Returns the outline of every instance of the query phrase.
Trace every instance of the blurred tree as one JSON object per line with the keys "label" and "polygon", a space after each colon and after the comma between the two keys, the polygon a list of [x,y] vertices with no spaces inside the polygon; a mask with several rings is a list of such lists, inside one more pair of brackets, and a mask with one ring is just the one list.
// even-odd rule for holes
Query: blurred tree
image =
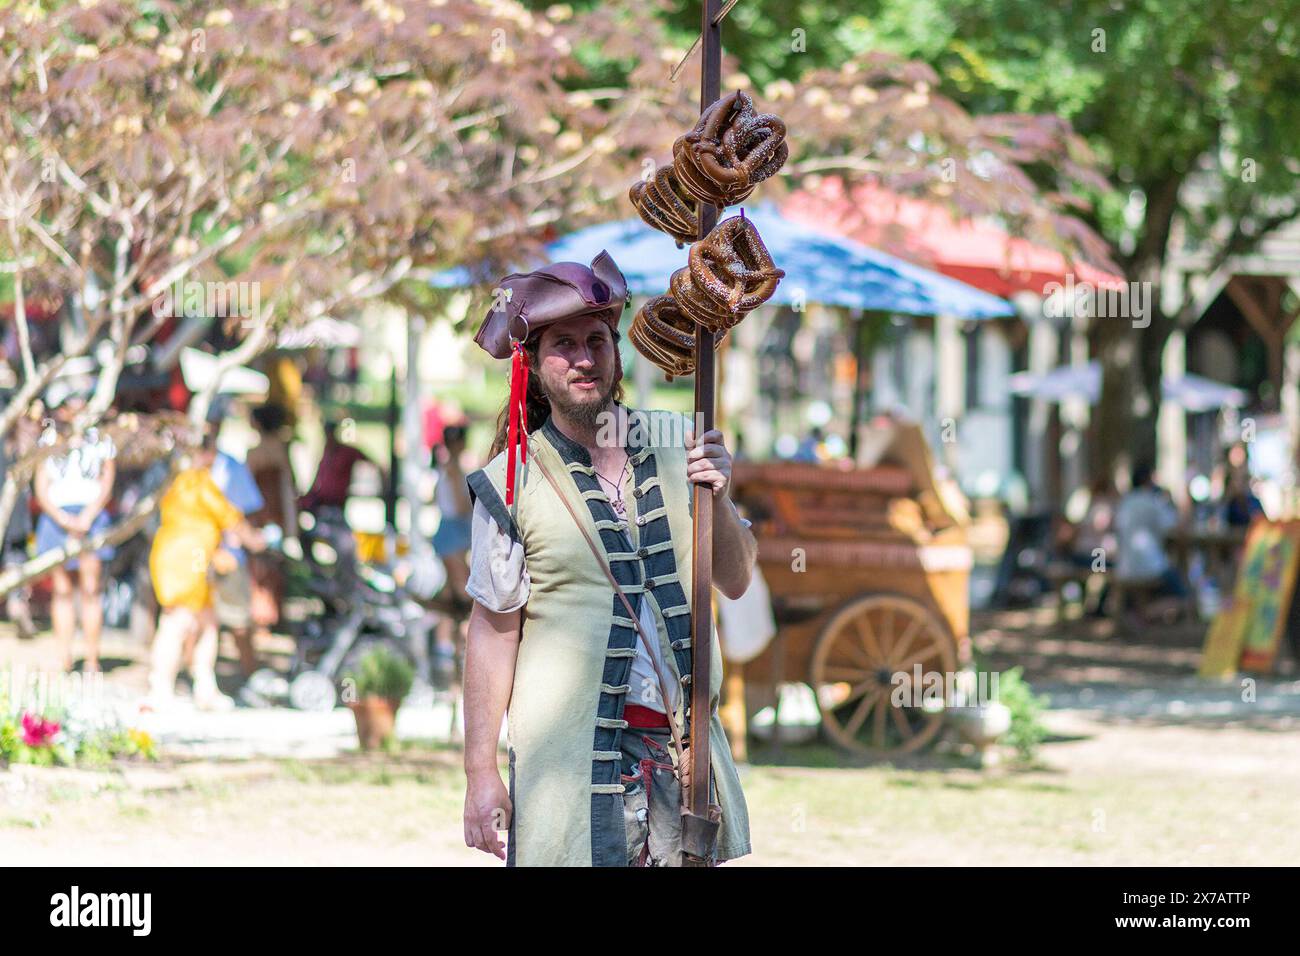
{"label": "blurred tree", "polygon": [[[1165,290],[1167,260],[1180,244],[1206,252],[1211,271],[1300,214],[1300,129],[1295,105],[1300,95],[1300,1],[1280,0],[1265,4],[1218,0],[1175,5],[1154,0],[1080,0],[1064,5],[1003,0],[865,0],[857,6],[861,32],[853,42],[932,63],[941,77],[940,88],[970,110],[1051,112],[1067,118],[1113,172],[1120,191],[1102,196],[1089,220],[1119,251],[1118,259],[1129,280],[1151,283],[1151,326],[1139,328],[1120,318],[1095,321],[1091,334],[1105,371],[1092,466],[1097,475],[1115,473],[1129,460],[1154,460],[1161,358],[1169,333],[1192,319],[1188,290]],[[1184,303],[1173,315],[1163,311],[1168,300]]]}
{"label": "blurred tree", "polygon": [[[997,214],[1014,233],[1104,266],[1110,265],[1108,245],[1077,213],[1111,188],[1098,171],[1098,158],[1060,115],[999,111],[970,112],[943,88],[935,70],[909,53],[883,49],[860,10],[846,12],[843,5],[812,0],[746,0],[729,11],[723,30],[723,88],[750,90],[760,108],[780,114],[788,121],[791,159],[763,198],[772,198],[779,189],[813,185],[826,173],[845,178],[847,185],[866,178],[899,192],[939,202],[960,216]],[[700,0],[681,4],[660,0],[644,7],[661,21],[662,62],[649,75],[663,89],[670,89],[669,76],[699,34]],[[695,50],[672,85],[680,112],[698,111],[699,50]],[[523,0],[534,11],[581,11],[617,20],[627,8],[583,0],[558,5],[547,0]],[[582,62],[614,83],[626,81],[626,62],[590,44]],[[661,128],[661,146],[645,163],[666,155],[681,126]]]}
{"label": "blurred tree", "polygon": [[[532,257],[555,232],[629,212],[626,188],[668,156],[672,141],[698,118],[698,54],[671,83],[668,72],[686,50],[666,40],[656,5],[551,5],[533,10],[513,0],[364,0],[360,3],[191,0],[21,2],[0,7],[0,270],[12,279],[16,393],[0,414],[2,439],[70,359],[94,352],[101,365],[95,394],[77,427],[92,425],[110,410],[130,346],[151,344],[174,312],[159,300],[180,283],[200,281],[208,291],[257,290],[257,314],[225,317],[231,348],[219,357],[219,368],[243,363],[273,341],[281,326],[349,309],[376,296],[421,308],[429,303],[427,276],[452,265],[470,265],[485,279]],[[927,65],[879,55],[809,59],[795,47],[820,39],[811,35],[754,61],[760,76],[774,77],[756,94],[791,122],[791,161],[766,195],[830,172],[937,197],[970,213],[998,211],[1034,238],[1102,255],[1104,244],[1073,215],[1070,194],[1106,188],[1084,143],[1056,116],[972,116],[939,91],[939,76]],[[64,301],[68,327],[56,355],[33,352],[25,305],[35,297]],[[0,496],[0,526],[32,461],[7,474]],[[723,69],[728,87],[752,86],[733,55]],[[212,396],[209,388],[191,402],[191,419],[200,421]],[[777,74],[782,57],[800,68],[798,85]],[[1052,170],[1036,183],[1026,169]],[[729,31],[744,52],[746,33]],[[19,581],[0,577],[0,593]]]}
{"label": "blurred tree", "polygon": [[[222,369],[241,364],[273,342],[278,329],[424,284],[417,269],[512,259],[538,245],[546,223],[576,217],[625,189],[659,124],[630,119],[665,107],[637,88],[638,66],[623,89],[591,88],[572,52],[579,45],[596,43],[609,55],[657,67],[652,22],[643,31],[596,16],[536,17],[515,3],[466,0],[262,3],[257,0],[19,3],[0,10],[0,265],[11,284],[15,390],[0,414],[0,439],[38,407],[41,394],[69,360],[93,353],[98,364],[95,394],[75,428],[91,427],[110,411],[130,346],[150,344],[180,307],[166,294],[202,282],[200,315],[222,319],[231,348],[217,360]],[[33,352],[26,304],[35,299],[62,301],[66,325],[59,350]],[[0,528],[7,523],[19,483],[31,478],[34,457],[10,470],[0,491]],[[0,578],[0,593],[49,568],[48,557]],[[190,403],[191,419],[201,423],[217,382]],[[234,295],[257,304],[252,315],[231,310]],[[134,516],[109,535],[130,533]]]}

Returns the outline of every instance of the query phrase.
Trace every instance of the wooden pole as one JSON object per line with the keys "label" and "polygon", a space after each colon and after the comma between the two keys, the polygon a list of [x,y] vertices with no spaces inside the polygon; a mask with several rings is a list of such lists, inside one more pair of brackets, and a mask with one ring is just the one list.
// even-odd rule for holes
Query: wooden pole
{"label": "wooden pole", "polygon": [[396,528],[396,506],[401,470],[401,462],[396,453],[396,438],[399,422],[398,390],[399,386],[395,359],[390,378],[390,387],[389,404],[387,412],[389,472],[388,482],[384,491],[386,524]]}
{"label": "wooden pole", "polygon": [[[712,567],[713,507],[712,488],[696,483],[693,487],[693,565],[691,606],[692,638],[691,716],[690,733],[691,783],[688,794],[688,806],[692,814],[707,818],[710,792],[710,701],[712,634]],[[721,0],[702,0],[701,41],[702,67],[700,105],[701,113],[720,98],[721,48],[721,24],[716,22],[722,6]],[[712,333],[697,325],[696,334],[695,411],[694,428],[697,439],[714,426],[715,394],[715,357]],[[702,202],[699,207],[698,238],[703,240],[716,224],[719,210]]]}

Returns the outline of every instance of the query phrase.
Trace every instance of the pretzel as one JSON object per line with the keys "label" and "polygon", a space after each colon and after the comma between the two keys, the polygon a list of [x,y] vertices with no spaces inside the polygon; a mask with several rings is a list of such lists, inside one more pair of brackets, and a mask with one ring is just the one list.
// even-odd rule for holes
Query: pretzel
{"label": "pretzel", "polygon": [[[695,127],[681,138],[693,149],[693,153],[716,155],[721,152],[722,139],[727,130],[742,119],[741,115],[746,109],[752,115],[752,102],[740,90],[716,100],[701,115]],[[722,177],[710,177],[723,186],[739,179],[739,174],[733,170]]]}
{"label": "pretzel", "polygon": [[647,184],[647,192],[681,231],[690,233],[690,242],[696,238],[698,204],[693,196],[686,191],[679,182],[673,165],[669,163],[659,169],[651,182]]}
{"label": "pretzel", "polygon": [[680,247],[684,243],[693,242],[697,237],[696,200],[679,184],[672,163],[659,168],[653,178],[635,182],[629,191],[629,197],[643,220],[651,226],[672,236]]}
{"label": "pretzel", "polygon": [[[695,339],[693,331],[683,331],[678,325],[691,325],[690,320],[681,313],[671,296],[659,296],[647,301],[637,313],[629,329],[629,337],[635,347],[648,359],[667,373],[670,377],[689,374],[695,369],[694,349]],[[673,320],[666,318],[672,312]]]}
{"label": "pretzel", "polygon": [[689,255],[690,282],[698,292],[732,312],[747,313],[770,299],[785,271],[776,267],[752,221],[741,215],[722,220],[705,239],[692,246]]}
{"label": "pretzel", "polygon": [[[771,177],[782,167],[788,158],[788,145],[785,140],[786,127],[783,121],[771,114],[757,114],[746,125],[737,124],[727,129],[722,136],[722,155],[728,162],[744,171],[749,188]],[[703,173],[711,176],[710,160],[701,159]]]}
{"label": "pretzel", "polygon": [[673,146],[674,164],[678,179],[686,190],[699,200],[723,208],[743,202],[753,190],[752,186],[740,188],[735,185],[723,186],[710,179],[700,170],[684,137],[679,137]]}
{"label": "pretzel", "polygon": [[786,126],[778,117],[768,114],[754,114],[752,101],[742,90],[717,103],[718,108],[707,110],[700,123],[686,138],[699,168],[708,178],[723,186],[751,187],[762,179],[757,174],[768,166],[778,147],[784,143]]}
{"label": "pretzel", "polygon": [[675,168],[682,185],[699,200],[720,206],[732,205],[745,199],[757,184],[775,174],[788,158],[788,148],[785,142],[786,128],[782,120],[771,114],[756,114],[750,97],[742,91],[737,91],[713,103],[701,116],[696,128],[676,140],[673,151]]}
{"label": "pretzel", "polygon": [[648,193],[649,181],[639,180],[629,190],[629,197],[634,207],[644,222],[656,230],[666,233],[673,237],[679,247],[687,240],[680,234],[676,226]]}
{"label": "pretzel", "polygon": [[724,331],[736,325],[745,315],[742,311],[730,309],[727,305],[717,303],[695,287],[688,265],[674,272],[670,278],[670,292],[685,314],[698,324],[715,332]]}
{"label": "pretzel", "polygon": [[[647,301],[637,313],[629,330],[629,338],[641,354],[663,370],[670,380],[676,376],[691,374],[695,369],[695,324],[670,295],[661,295]],[[718,346],[726,335],[722,332],[714,335],[714,347]]]}
{"label": "pretzel", "polygon": [[723,124],[732,114],[739,98],[738,93],[733,93],[717,101],[704,111],[695,128],[677,139],[673,146],[674,162],[683,185],[694,195],[703,201],[722,206],[738,202],[747,196],[752,187],[731,173],[721,180],[708,176],[699,164],[698,155],[703,152],[715,153],[721,150],[721,138],[725,130]]}

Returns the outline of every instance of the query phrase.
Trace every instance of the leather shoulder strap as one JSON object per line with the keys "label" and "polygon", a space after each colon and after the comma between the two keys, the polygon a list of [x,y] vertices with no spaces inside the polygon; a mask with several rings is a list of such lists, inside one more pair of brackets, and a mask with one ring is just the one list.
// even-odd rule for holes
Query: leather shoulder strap
{"label": "leather shoulder strap", "polygon": [[[663,675],[655,662],[652,645],[642,626],[640,619],[623,590],[615,578],[601,550],[591,537],[577,513],[540,457],[535,455],[529,464],[538,468],[566,508],[591,551],[593,556],[626,609],[642,642],[645,646],[655,671],[662,700],[667,708],[669,699]],[[683,749],[682,738],[673,714],[667,713],[667,717],[673,743],[680,761]]]}

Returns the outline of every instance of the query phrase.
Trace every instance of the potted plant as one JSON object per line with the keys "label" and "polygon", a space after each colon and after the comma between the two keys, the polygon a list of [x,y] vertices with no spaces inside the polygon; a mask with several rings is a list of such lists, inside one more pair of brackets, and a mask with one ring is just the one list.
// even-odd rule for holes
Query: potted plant
{"label": "potted plant", "polygon": [[408,662],[385,646],[379,645],[365,653],[358,662],[357,668],[348,674],[347,679],[354,686],[345,689],[345,700],[355,717],[360,745],[363,750],[377,749],[393,736],[397,709],[412,687],[415,672]]}
{"label": "potted plant", "polygon": [[981,767],[998,763],[997,744],[1006,743],[1014,747],[1019,762],[1027,764],[1033,761],[1038,745],[1047,733],[1040,719],[1041,713],[1048,703],[1047,695],[1035,695],[1023,676],[1023,668],[1018,666],[999,673],[990,673],[981,669],[965,671],[959,674],[953,699],[947,709],[950,720],[963,740],[972,746]]}

